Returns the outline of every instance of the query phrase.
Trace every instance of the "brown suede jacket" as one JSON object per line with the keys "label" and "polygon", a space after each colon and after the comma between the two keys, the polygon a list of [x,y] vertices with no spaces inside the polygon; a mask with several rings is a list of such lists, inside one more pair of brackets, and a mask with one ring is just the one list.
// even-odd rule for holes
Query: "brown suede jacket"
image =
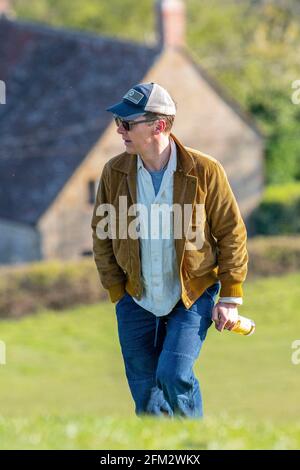
{"label": "brown suede jacket", "polygon": [[[200,228],[204,234],[204,243],[200,249],[188,250],[186,236],[174,240],[182,290],[182,301],[188,309],[207,288],[219,279],[221,283],[220,297],[243,297],[242,284],[246,277],[248,257],[246,246],[247,232],[234,196],[222,165],[215,159],[196,150],[184,147],[172,133],[177,149],[177,167],[174,175],[173,204],[193,204],[204,204],[204,220]],[[137,203],[137,156],[125,152],[107,161],[105,165],[101,177],[92,219],[93,245],[94,257],[102,284],[109,292],[111,300],[115,303],[126,291],[140,300],[143,292],[139,240],[127,237],[101,240],[96,233],[96,226],[103,217],[96,215],[97,208],[100,204],[109,203],[114,206],[118,215],[119,196],[128,196],[128,206]],[[190,220],[193,230],[196,230],[194,212]],[[128,225],[135,217],[127,214]]]}

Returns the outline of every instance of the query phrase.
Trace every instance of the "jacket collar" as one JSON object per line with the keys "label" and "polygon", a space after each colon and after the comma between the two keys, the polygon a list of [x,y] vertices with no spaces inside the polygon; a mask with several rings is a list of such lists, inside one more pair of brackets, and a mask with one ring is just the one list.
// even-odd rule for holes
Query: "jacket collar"
{"label": "jacket collar", "polygon": [[[184,174],[188,174],[194,166],[192,158],[188,151],[175,136],[171,132],[171,137],[172,137],[177,147],[177,163],[176,172],[181,172],[181,170]],[[127,152],[123,152],[116,160],[112,165],[112,168],[127,174],[136,174],[137,160],[137,154],[128,154]]]}

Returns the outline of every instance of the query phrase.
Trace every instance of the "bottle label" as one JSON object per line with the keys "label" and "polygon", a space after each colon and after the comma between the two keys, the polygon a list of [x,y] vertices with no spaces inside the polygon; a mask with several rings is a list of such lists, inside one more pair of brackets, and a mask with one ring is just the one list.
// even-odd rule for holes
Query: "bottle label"
{"label": "bottle label", "polygon": [[250,319],[240,316],[239,315],[239,319],[237,322],[235,326],[232,330],[233,331],[240,334],[247,335],[251,334],[254,332],[255,328],[255,324]]}

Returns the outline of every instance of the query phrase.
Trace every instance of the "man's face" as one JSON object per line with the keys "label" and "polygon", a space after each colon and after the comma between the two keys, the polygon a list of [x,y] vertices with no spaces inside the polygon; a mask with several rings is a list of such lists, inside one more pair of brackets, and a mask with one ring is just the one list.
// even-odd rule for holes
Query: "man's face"
{"label": "man's face", "polygon": [[[155,123],[156,122],[141,122],[140,124],[136,124],[131,127],[131,130],[126,130],[121,122],[119,126],[118,125],[117,131],[122,137],[123,140],[126,147],[126,152],[133,154],[143,154],[150,147],[153,142],[154,135],[153,131]],[[144,116],[140,116],[134,120],[130,120],[130,122],[134,122],[145,121],[146,118]]]}

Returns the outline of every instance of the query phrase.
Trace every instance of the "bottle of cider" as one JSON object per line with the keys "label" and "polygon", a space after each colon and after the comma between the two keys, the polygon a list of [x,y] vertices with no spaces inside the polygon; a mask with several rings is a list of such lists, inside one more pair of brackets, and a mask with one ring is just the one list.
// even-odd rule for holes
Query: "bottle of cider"
{"label": "bottle of cider", "polygon": [[255,325],[254,321],[248,318],[238,315],[238,320],[236,324],[231,331],[235,332],[236,333],[244,335],[249,336],[253,334],[255,330]]}

